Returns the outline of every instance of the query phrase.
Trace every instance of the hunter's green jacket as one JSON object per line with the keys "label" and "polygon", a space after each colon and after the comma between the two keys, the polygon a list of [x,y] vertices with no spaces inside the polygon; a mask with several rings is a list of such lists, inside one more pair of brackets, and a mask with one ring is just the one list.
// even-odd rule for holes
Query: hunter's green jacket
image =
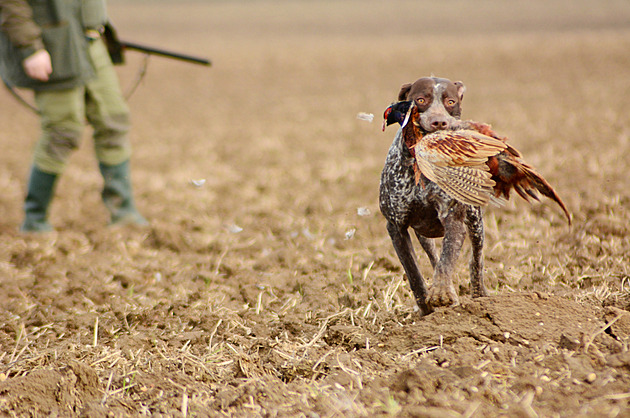
{"label": "hunter's green jacket", "polygon": [[[48,90],[72,88],[83,83],[93,77],[94,73],[87,51],[89,42],[85,34],[87,29],[99,29],[106,21],[105,0],[0,0],[0,75],[5,82],[11,86],[30,88],[36,90]],[[46,49],[51,56],[53,71],[48,82],[37,81],[28,77],[22,67],[22,61],[40,49]]]}

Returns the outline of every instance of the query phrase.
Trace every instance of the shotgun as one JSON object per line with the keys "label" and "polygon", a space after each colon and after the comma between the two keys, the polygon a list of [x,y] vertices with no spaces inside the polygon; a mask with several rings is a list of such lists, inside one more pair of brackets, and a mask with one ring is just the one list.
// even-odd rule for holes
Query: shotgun
{"label": "shotgun", "polygon": [[104,26],[103,36],[113,63],[118,65],[120,64],[124,64],[124,50],[128,49],[146,53],[146,54],[162,56],[167,58],[176,59],[191,63],[209,66],[211,65],[211,61],[205,58],[184,54],[147,46],[132,42],[124,41],[119,39],[115,30],[112,25],[109,23]]}

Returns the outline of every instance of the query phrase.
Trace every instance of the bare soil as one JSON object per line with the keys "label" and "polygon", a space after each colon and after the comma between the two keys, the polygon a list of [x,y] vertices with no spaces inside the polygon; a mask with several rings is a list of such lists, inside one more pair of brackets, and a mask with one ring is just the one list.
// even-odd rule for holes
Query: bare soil
{"label": "bare soil", "polygon": [[[87,128],[84,142],[61,179],[50,214],[56,233],[40,236],[18,234],[31,151],[38,134],[37,119],[5,93],[0,94],[0,356],[0,416],[385,416],[469,417],[502,416],[630,416],[630,187],[627,176],[630,158],[630,5],[623,1],[536,1],[508,3],[497,1],[345,1],[178,2],[110,1],[110,14],[122,38],[212,58],[212,69],[151,57],[147,75],[130,101],[134,124],[133,180],[138,206],[152,223],[147,229],[109,229],[99,192],[102,185]],[[420,318],[377,208],[379,173],[396,128],[380,132],[381,112],[395,99],[400,85],[431,74],[465,82],[464,117],[493,124],[550,181],[572,212],[574,225],[569,229],[560,211],[547,201],[531,205],[513,198],[505,208],[487,208],[486,217],[485,275],[492,296],[472,300],[468,296],[467,244],[456,269],[462,304]],[[127,65],[118,69],[124,87],[132,85],[143,56],[129,52]],[[429,261],[419,254],[422,273],[431,281]],[[360,111],[376,115],[373,123],[356,118]]]}

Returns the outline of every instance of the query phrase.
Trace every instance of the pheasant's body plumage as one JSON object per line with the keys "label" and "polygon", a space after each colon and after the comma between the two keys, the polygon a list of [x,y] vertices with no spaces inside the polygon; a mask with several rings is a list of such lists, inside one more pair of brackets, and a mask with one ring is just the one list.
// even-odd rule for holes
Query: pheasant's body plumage
{"label": "pheasant's body plumage", "polygon": [[523,161],[519,152],[506,143],[507,138],[499,137],[487,124],[471,121],[462,121],[451,129],[438,131],[425,135],[416,120],[418,111],[412,107],[409,111],[409,121],[403,128],[403,138],[413,157],[416,185],[421,181],[421,175],[435,183],[451,197],[463,203],[475,206],[484,206],[491,202],[498,205],[503,204],[510,196],[510,192],[513,188],[519,196],[528,201],[532,198],[538,200],[537,191],[553,200],[560,206],[570,223],[570,215],[563,202],[545,179],[530,165]]}

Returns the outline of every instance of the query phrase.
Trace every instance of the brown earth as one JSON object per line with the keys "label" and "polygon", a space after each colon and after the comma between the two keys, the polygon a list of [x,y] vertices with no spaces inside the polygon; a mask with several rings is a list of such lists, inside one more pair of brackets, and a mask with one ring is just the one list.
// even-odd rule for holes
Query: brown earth
{"label": "brown earth", "polygon": [[[32,147],[37,136],[37,118],[16,104],[7,93],[0,94],[0,235],[0,416],[375,416],[630,416],[630,189],[627,178],[630,156],[630,5],[623,1],[537,1],[507,3],[496,0],[427,2],[332,1],[182,2],[117,0],[110,3],[110,14],[123,38],[213,58],[210,69],[152,57],[148,74],[130,101],[134,119],[133,179],[139,208],[152,222],[147,230],[109,230],[99,193],[101,184],[88,135],[61,180],[50,216],[58,232],[43,237],[17,233]],[[486,210],[486,277],[492,296],[474,300],[467,297],[467,245],[456,270],[463,304],[419,318],[377,208],[379,172],[396,129],[380,132],[380,116],[404,83],[429,74],[465,81],[464,117],[491,123],[552,183],[573,214],[572,229],[549,201],[531,205],[514,199],[504,208]],[[128,52],[128,65],[119,69],[124,87],[132,84],[142,57]],[[373,124],[356,118],[359,112],[374,113]],[[421,255],[421,270],[430,279],[428,261]]]}

